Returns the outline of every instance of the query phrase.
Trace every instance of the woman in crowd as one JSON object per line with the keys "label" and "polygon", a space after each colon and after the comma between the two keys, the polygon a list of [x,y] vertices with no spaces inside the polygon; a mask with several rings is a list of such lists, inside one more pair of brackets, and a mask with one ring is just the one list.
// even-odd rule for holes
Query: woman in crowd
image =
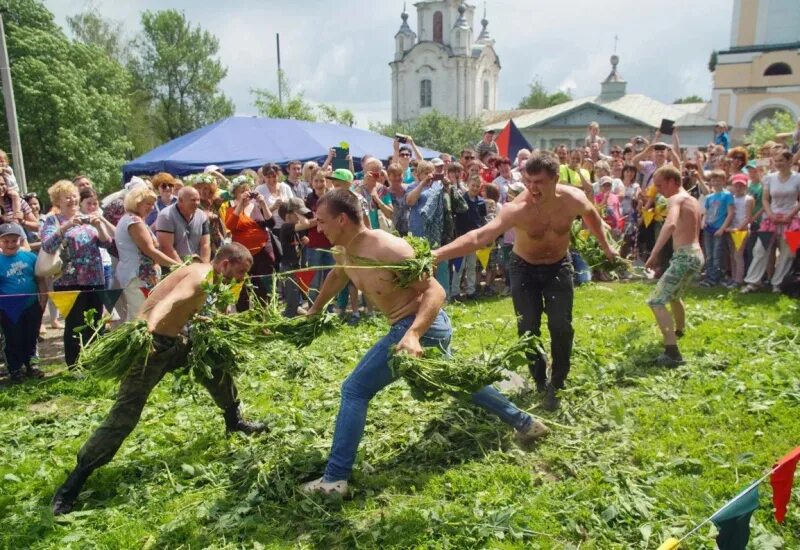
{"label": "woman in crowd", "polygon": [[256,187],[255,191],[265,198],[268,209],[272,214],[272,218],[275,230],[278,230],[283,221],[277,213],[280,204],[285,203],[293,196],[292,189],[285,183],[278,180],[281,174],[280,166],[272,164],[267,164],[262,167],[262,177],[264,183]]}
{"label": "woman in crowd", "polygon": [[[108,235],[113,236],[116,228],[103,217],[99,207],[99,201],[97,193],[90,187],[85,187],[79,192],[80,208],[80,213],[86,216],[96,216],[104,226],[105,230]],[[100,247],[99,250],[102,259],[105,285],[106,290],[112,288],[113,277],[112,260],[108,250],[104,247]]]}
{"label": "woman in crowd", "polygon": [[410,208],[406,201],[406,187],[403,183],[403,170],[401,165],[392,162],[387,169],[387,177],[389,184],[388,189],[392,207],[392,222],[394,229],[399,235],[404,236],[408,234],[409,230],[409,214]]}
{"label": "woman in crowd", "polygon": [[127,321],[135,320],[145,299],[145,291],[151,290],[161,278],[160,266],[171,267],[179,263],[158,250],[158,241],[151,227],[145,221],[154,209],[157,199],[156,194],[147,187],[141,186],[126,194],[124,203],[126,211],[115,228],[115,241],[119,255],[119,261],[116,267],[116,277],[123,291],[127,306]]}
{"label": "woman in crowd", "polygon": [[211,257],[213,258],[217,251],[223,244],[228,234],[227,230],[223,221],[225,216],[225,202],[218,192],[218,181],[223,178],[214,173],[204,173],[195,175],[191,181],[192,186],[197,190],[200,197],[200,208],[206,213],[209,223],[210,240],[211,250]]}
{"label": "woman in crowd", "polygon": [[[324,234],[318,230],[316,226],[312,226],[307,232],[308,242],[305,248],[308,266],[333,266],[335,262],[330,251],[332,245]],[[306,207],[316,215],[318,201],[329,189],[327,179],[324,172],[318,170],[310,176],[312,191],[306,199]],[[315,301],[323,281],[330,270],[315,270],[308,294],[308,298],[311,303]]]}
{"label": "woman in crowd", "polygon": [[[765,216],[758,231],[772,233],[778,249],[779,255],[771,281],[773,292],[780,292],[780,285],[790,270],[795,255],[787,243],[783,233],[800,230],[800,220],[797,216],[800,209],[800,174],[793,172],[791,168],[792,154],[787,150],[775,156],[776,172],[763,176],[763,194],[762,205]],[[766,245],[758,237],[753,250],[753,257],[744,281],[747,285],[742,288],[743,293],[757,291],[767,270],[770,246]]]}
{"label": "woman in crowd", "polygon": [[[41,211],[41,204],[36,192],[31,192],[24,195],[23,199],[29,206],[35,218],[39,220],[39,228],[35,229],[24,228],[27,240],[31,250],[36,255],[41,248],[41,227],[45,218]],[[63,325],[59,320],[59,314],[57,309],[51,300],[48,300],[48,311],[51,328],[58,329],[63,329]],[[48,291],[52,291],[52,278],[48,277],[46,280]],[[40,333],[44,334],[45,330],[44,319],[43,319]]]}
{"label": "woman in crowd", "polygon": [[[275,269],[275,256],[272,246],[269,230],[275,224],[272,212],[264,196],[260,193],[253,190],[254,181],[250,175],[240,175],[232,179],[230,191],[233,197],[232,205],[226,209],[225,225],[231,234],[232,241],[246,246],[253,256],[253,263],[249,273],[257,298],[266,301],[271,289],[271,275]],[[243,288],[236,306],[237,311],[244,311],[250,308],[250,291]]]}
{"label": "woman in crowd", "polygon": [[747,173],[746,167],[748,160],[748,151],[743,147],[737,147],[730,150],[727,157],[730,162],[730,173],[727,175],[732,176],[741,173],[746,175]]}
{"label": "woman in crowd", "polygon": [[155,206],[148,215],[145,223],[149,226],[154,226],[159,212],[163,209],[177,202],[176,187],[176,182],[174,177],[170,173],[162,172],[155,175],[152,180],[153,189],[158,195]]}
{"label": "woman in crowd", "polygon": [[67,365],[73,367],[78,358],[80,350],[80,338],[87,339],[91,336],[92,330],[85,327],[76,334],[76,329],[85,325],[84,314],[93,309],[99,316],[103,308],[101,293],[105,287],[105,282],[100,247],[107,247],[112,239],[98,215],[83,215],[79,213],[79,194],[76,186],[68,180],[60,180],[48,189],[51,202],[58,207],[58,213],[47,216],[42,227],[42,250],[50,254],[60,254],[63,264],[62,272],[53,279],[54,291],[79,291],[78,295],[65,321],[64,336],[64,352]]}
{"label": "woman in crowd", "polygon": [[312,180],[316,172],[320,170],[320,167],[317,162],[313,161],[307,161],[303,166],[301,172],[301,182],[305,183],[309,187],[307,188],[312,188]]}

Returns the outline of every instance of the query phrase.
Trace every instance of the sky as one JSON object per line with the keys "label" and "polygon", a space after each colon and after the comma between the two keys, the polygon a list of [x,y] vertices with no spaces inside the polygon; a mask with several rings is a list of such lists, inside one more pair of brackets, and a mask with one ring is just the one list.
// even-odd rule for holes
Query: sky
{"label": "sky", "polygon": [[[711,51],[729,48],[732,7],[731,0],[559,0],[486,0],[488,27],[501,63],[498,109],[514,109],[536,77],[550,90],[567,90],[576,98],[599,94],[600,82],[608,75],[616,37],[619,72],[627,82],[627,92],[645,94],[667,103],[694,93],[710,100],[712,81],[707,66]],[[369,122],[390,122],[391,114],[390,62],[394,54],[394,37],[401,23],[403,0],[124,0],[44,0],[59,24],[66,29],[66,17],[94,6],[103,16],[128,23],[130,37],[139,30],[140,13],[145,10],[176,9],[184,12],[189,21],[215,34],[220,42],[219,58],[229,71],[220,88],[234,101],[237,115],[256,115],[250,89],[265,88],[277,91],[275,33],[280,33],[282,66],[294,91],[302,91],[310,102],[327,103],[354,111],[357,126],[366,127]],[[477,7],[473,28],[477,37],[483,2],[472,1]],[[409,23],[416,32],[416,9],[408,1]]]}

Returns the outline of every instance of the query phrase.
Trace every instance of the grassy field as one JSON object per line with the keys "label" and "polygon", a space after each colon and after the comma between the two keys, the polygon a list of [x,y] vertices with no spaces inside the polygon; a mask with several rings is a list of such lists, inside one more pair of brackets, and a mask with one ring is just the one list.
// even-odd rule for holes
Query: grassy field
{"label": "grassy field", "polygon": [[[692,291],[688,304],[688,331],[681,344],[688,365],[670,371],[651,366],[661,342],[645,303],[648,284],[591,285],[576,292],[574,363],[559,413],[544,413],[535,394],[515,395],[516,404],[552,423],[552,436],[532,450],[517,449],[507,427],[473,407],[453,400],[423,403],[412,400],[404,382],[393,384],[373,401],[352,484],[354,498],[341,502],[304,497],[296,485],[321,474],[330,443],[342,380],[386,326],[376,319],[325,337],[301,352],[280,346],[265,350],[238,381],[247,416],[268,420],[272,430],[261,438],[223,437],[223,420],[206,393],[175,393],[171,375],[154,392],[139,425],[110,464],[96,472],[85,485],[76,513],[55,519],[48,510],[52,493],[74,465],[75,452],[111,406],[116,385],[65,373],[0,391],[0,548],[282,548],[286,547],[655,549],[668,535],[681,535],[712,512],[800,442],[800,309],[796,300],[764,294],[743,296],[725,291]],[[455,353],[472,353],[500,338],[511,337],[513,312],[509,298],[448,307],[455,324]],[[753,522],[751,549],[800,548],[800,490],[795,490],[785,525],[778,525],[771,514],[771,491],[766,484]],[[713,527],[703,527],[684,548],[713,548]]]}

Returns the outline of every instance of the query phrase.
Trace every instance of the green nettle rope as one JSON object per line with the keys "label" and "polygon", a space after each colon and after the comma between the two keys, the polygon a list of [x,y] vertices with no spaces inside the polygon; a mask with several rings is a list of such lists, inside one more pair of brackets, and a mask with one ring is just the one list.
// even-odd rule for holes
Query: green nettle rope
{"label": "green nettle rope", "polygon": [[[614,278],[619,278],[622,274],[633,272],[633,266],[631,261],[618,256],[611,260],[606,257],[597,240],[589,231],[584,229],[580,220],[575,220],[572,224],[570,234],[570,248],[581,256],[591,269],[596,269],[607,273]],[[614,239],[608,227],[604,226],[606,240],[612,248],[618,250],[621,243]]]}
{"label": "green nettle rope", "polygon": [[77,363],[78,367],[87,370],[96,376],[120,380],[134,369],[139,368],[146,369],[148,357],[152,351],[153,345],[152,335],[148,330],[146,321],[142,320],[124,323],[116,329],[101,336],[98,331],[105,323],[106,319],[102,318],[96,322],[91,319],[87,319],[87,325],[93,329],[94,333],[83,347]]}

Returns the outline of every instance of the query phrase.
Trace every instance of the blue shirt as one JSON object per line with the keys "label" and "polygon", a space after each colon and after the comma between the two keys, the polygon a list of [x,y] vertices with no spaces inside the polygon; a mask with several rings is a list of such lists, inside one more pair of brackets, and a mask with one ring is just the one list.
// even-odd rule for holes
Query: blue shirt
{"label": "blue shirt", "polygon": [[[422,210],[426,203],[433,189],[442,186],[442,182],[436,181],[429,188],[422,190],[417,203],[410,207],[409,213],[408,232],[414,236],[425,236],[424,224],[425,220],[422,214]],[[407,187],[406,192],[406,196],[420,184],[415,182]]]}
{"label": "blue shirt", "polygon": [[729,137],[727,132],[723,132],[715,137],[714,141],[715,145],[722,145],[725,151],[727,152],[729,148]]}
{"label": "blue shirt", "polygon": [[721,228],[728,214],[728,207],[734,204],[733,196],[728,191],[722,191],[717,193],[713,193],[707,196],[704,204],[706,212],[705,219],[706,228],[710,231],[716,231]]}
{"label": "blue shirt", "polygon": [[[19,250],[15,255],[11,256],[0,254],[0,295],[21,294],[36,294],[38,291],[35,275],[35,271],[36,255],[29,251]],[[25,308],[36,300],[36,296],[31,296],[25,300]]]}
{"label": "blue shirt", "polygon": [[414,182],[414,177],[412,171],[412,167],[410,166],[404,171],[403,176],[403,183],[409,184]]}
{"label": "blue shirt", "polygon": [[485,200],[481,196],[477,196],[473,200],[467,192],[462,194],[467,204],[468,208],[466,212],[456,214],[456,230],[458,236],[465,234],[484,225],[487,212]]}

